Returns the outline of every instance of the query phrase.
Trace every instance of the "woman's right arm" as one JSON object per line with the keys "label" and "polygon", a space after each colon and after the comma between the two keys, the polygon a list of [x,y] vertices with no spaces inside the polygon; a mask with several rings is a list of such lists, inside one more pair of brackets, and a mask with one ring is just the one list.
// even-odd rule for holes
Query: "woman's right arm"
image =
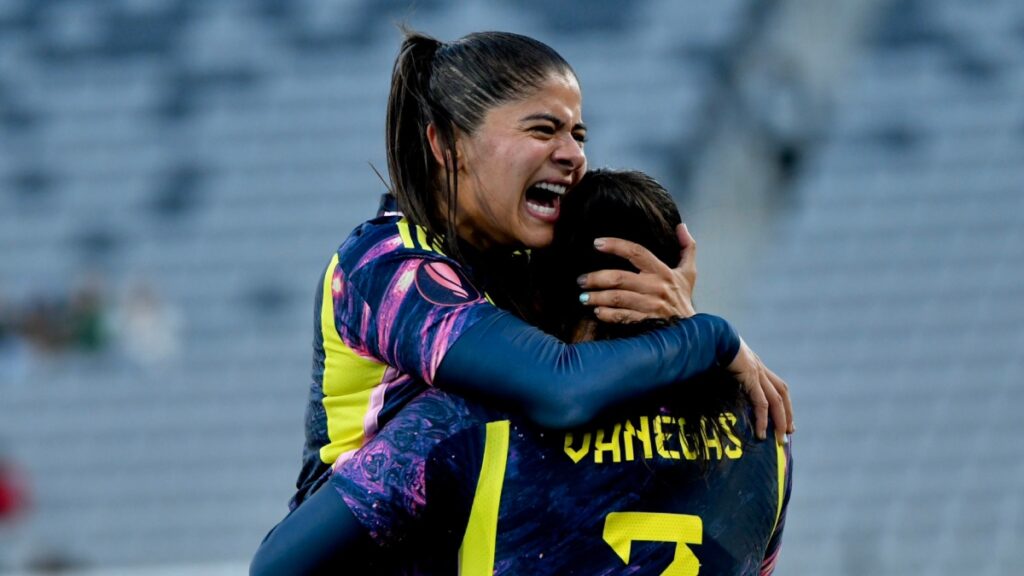
{"label": "woman's right arm", "polygon": [[578,426],[629,400],[642,398],[720,364],[738,374],[758,411],[757,430],[765,430],[769,404],[784,433],[787,419],[783,402],[763,370],[758,370],[753,356],[724,319],[705,315],[680,321],[677,325],[628,339],[567,345],[488,303],[455,261],[434,252],[406,247],[375,258],[341,251],[335,286],[335,320],[342,339],[353,350],[394,367],[400,371],[446,389],[517,410],[544,427]]}
{"label": "woman's right arm", "polygon": [[632,338],[568,344],[546,334],[506,312],[499,312],[479,321],[461,335],[447,351],[435,377],[435,385],[453,392],[495,403],[522,413],[542,427],[560,429],[581,426],[613,407],[654,394],[718,365],[730,366],[741,347],[741,340],[729,324],[721,318],[700,314],[667,327]]}

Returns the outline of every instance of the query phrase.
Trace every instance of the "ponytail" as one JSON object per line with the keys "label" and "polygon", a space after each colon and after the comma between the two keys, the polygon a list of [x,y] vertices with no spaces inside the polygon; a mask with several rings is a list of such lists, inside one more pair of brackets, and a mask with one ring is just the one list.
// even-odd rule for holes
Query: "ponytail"
{"label": "ponytail", "polygon": [[[430,91],[435,55],[443,46],[442,42],[423,34],[404,29],[405,37],[394,65],[387,111],[386,141],[388,170],[394,196],[401,211],[411,222],[426,229],[430,244],[440,240],[450,256],[458,257],[455,215],[457,192],[454,127],[447,113],[431,96]],[[443,186],[447,214],[442,214],[434,193],[439,171],[426,135],[427,126],[433,123],[445,154],[447,178]]]}

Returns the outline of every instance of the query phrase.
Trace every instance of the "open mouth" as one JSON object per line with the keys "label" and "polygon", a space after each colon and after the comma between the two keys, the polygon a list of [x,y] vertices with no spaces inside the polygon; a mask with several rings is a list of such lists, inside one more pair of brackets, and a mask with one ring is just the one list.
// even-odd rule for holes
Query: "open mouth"
{"label": "open mouth", "polygon": [[541,220],[554,222],[558,219],[561,197],[567,192],[567,186],[546,182],[540,182],[527,189],[525,196],[527,210],[534,216]]}

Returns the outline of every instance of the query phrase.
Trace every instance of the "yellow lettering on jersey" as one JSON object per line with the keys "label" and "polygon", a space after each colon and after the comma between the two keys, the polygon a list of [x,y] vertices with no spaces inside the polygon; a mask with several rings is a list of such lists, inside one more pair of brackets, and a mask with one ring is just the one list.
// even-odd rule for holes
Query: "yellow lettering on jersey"
{"label": "yellow lettering on jersey", "polygon": [[636,541],[676,543],[673,561],[661,572],[661,576],[698,576],[701,564],[690,545],[701,545],[703,541],[703,521],[699,516],[679,514],[642,512],[613,512],[606,515],[603,538],[626,565],[630,563],[632,543]]}
{"label": "yellow lettering on jersey", "polygon": [[666,423],[669,427],[675,426],[675,419],[668,415],[663,414],[654,418],[654,423],[655,446],[658,454],[664,458],[677,460],[681,457],[679,451],[667,448],[666,440],[670,437],[663,432],[663,427]]}
{"label": "yellow lettering on jersey", "polygon": [[634,438],[640,441],[643,447],[643,459],[653,459],[653,454],[652,441],[649,420],[646,416],[639,417],[639,429],[635,428],[631,420],[626,420],[623,436],[623,440],[625,452],[625,459],[628,461],[634,461]]}
{"label": "yellow lettering on jersey", "polygon": [[712,450],[716,451],[715,460],[722,460],[722,447],[715,426],[709,424],[707,419],[701,418],[701,431],[705,440],[705,457],[708,461],[712,459],[711,454]]}
{"label": "yellow lettering on jersey", "polygon": [[678,418],[679,432],[679,437],[684,458],[691,461],[696,459],[698,455],[696,450],[693,447],[690,437],[687,432],[686,422],[685,418]]}
{"label": "yellow lettering on jersey", "polygon": [[730,412],[724,412],[719,417],[719,421],[724,429],[729,442],[725,449],[726,456],[731,459],[738,459],[742,457],[743,452],[742,447],[742,443],[736,434],[735,427],[738,418]]}
{"label": "yellow lettering on jersey", "polygon": [[592,435],[588,432],[583,435],[581,448],[577,449],[573,448],[574,442],[574,436],[572,432],[568,432],[565,437],[564,450],[567,455],[572,459],[574,463],[579,463],[589,453]]}
{"label": "yellow lettering on jersey", "polygon": [[620,444],[620,440],[621,424],[615,424],[612,430],[611,436],[609,440],[605,441],[605,429],[599,429],[594,443],[594,458],[596,463],[603,463],[604,453],[611,452],[613,462],[617,463],[622,462]]}
{"label": "yellow lettering on jersey", "polygon": [[[611,428],[598,429],[580,436],[578,432],[565,434],[564,451],[576,464],[593,454],[594,464],[632,462],[638,458],[651,459],[657,457],[674,460],[684,459],[691,461],[702,459],[711,460],[740,459],[743,455],[737,416],[731,412],[722,412],[717,418],[705,417],[690,425],[685,418],[662,414],[651,416],[642,416],[616,424]],[[698,452],[698,442],[703,439],[703,453]],[[637,451],[637,441],[640,445],[642,451]]]}

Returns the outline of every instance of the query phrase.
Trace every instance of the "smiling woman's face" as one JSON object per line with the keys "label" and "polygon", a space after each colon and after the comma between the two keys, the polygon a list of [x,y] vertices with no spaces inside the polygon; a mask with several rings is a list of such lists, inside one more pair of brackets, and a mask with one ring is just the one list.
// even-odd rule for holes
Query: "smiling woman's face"
{"label": "smiling woman's face", "polygon": [[478,128],[470,135],[461,134],[457,139],[458,181],[457,229],[460,237],[478,249],[484,250],[498,246],[540,248],[551,244],[560,206],[560,197],[580,180],[586,169],[586,159],[583,149],[586,131],[581,119],[581,95],[577,79],[570,74],[558,73],[550,76],[525,98],[494,107],[487,112]]}

